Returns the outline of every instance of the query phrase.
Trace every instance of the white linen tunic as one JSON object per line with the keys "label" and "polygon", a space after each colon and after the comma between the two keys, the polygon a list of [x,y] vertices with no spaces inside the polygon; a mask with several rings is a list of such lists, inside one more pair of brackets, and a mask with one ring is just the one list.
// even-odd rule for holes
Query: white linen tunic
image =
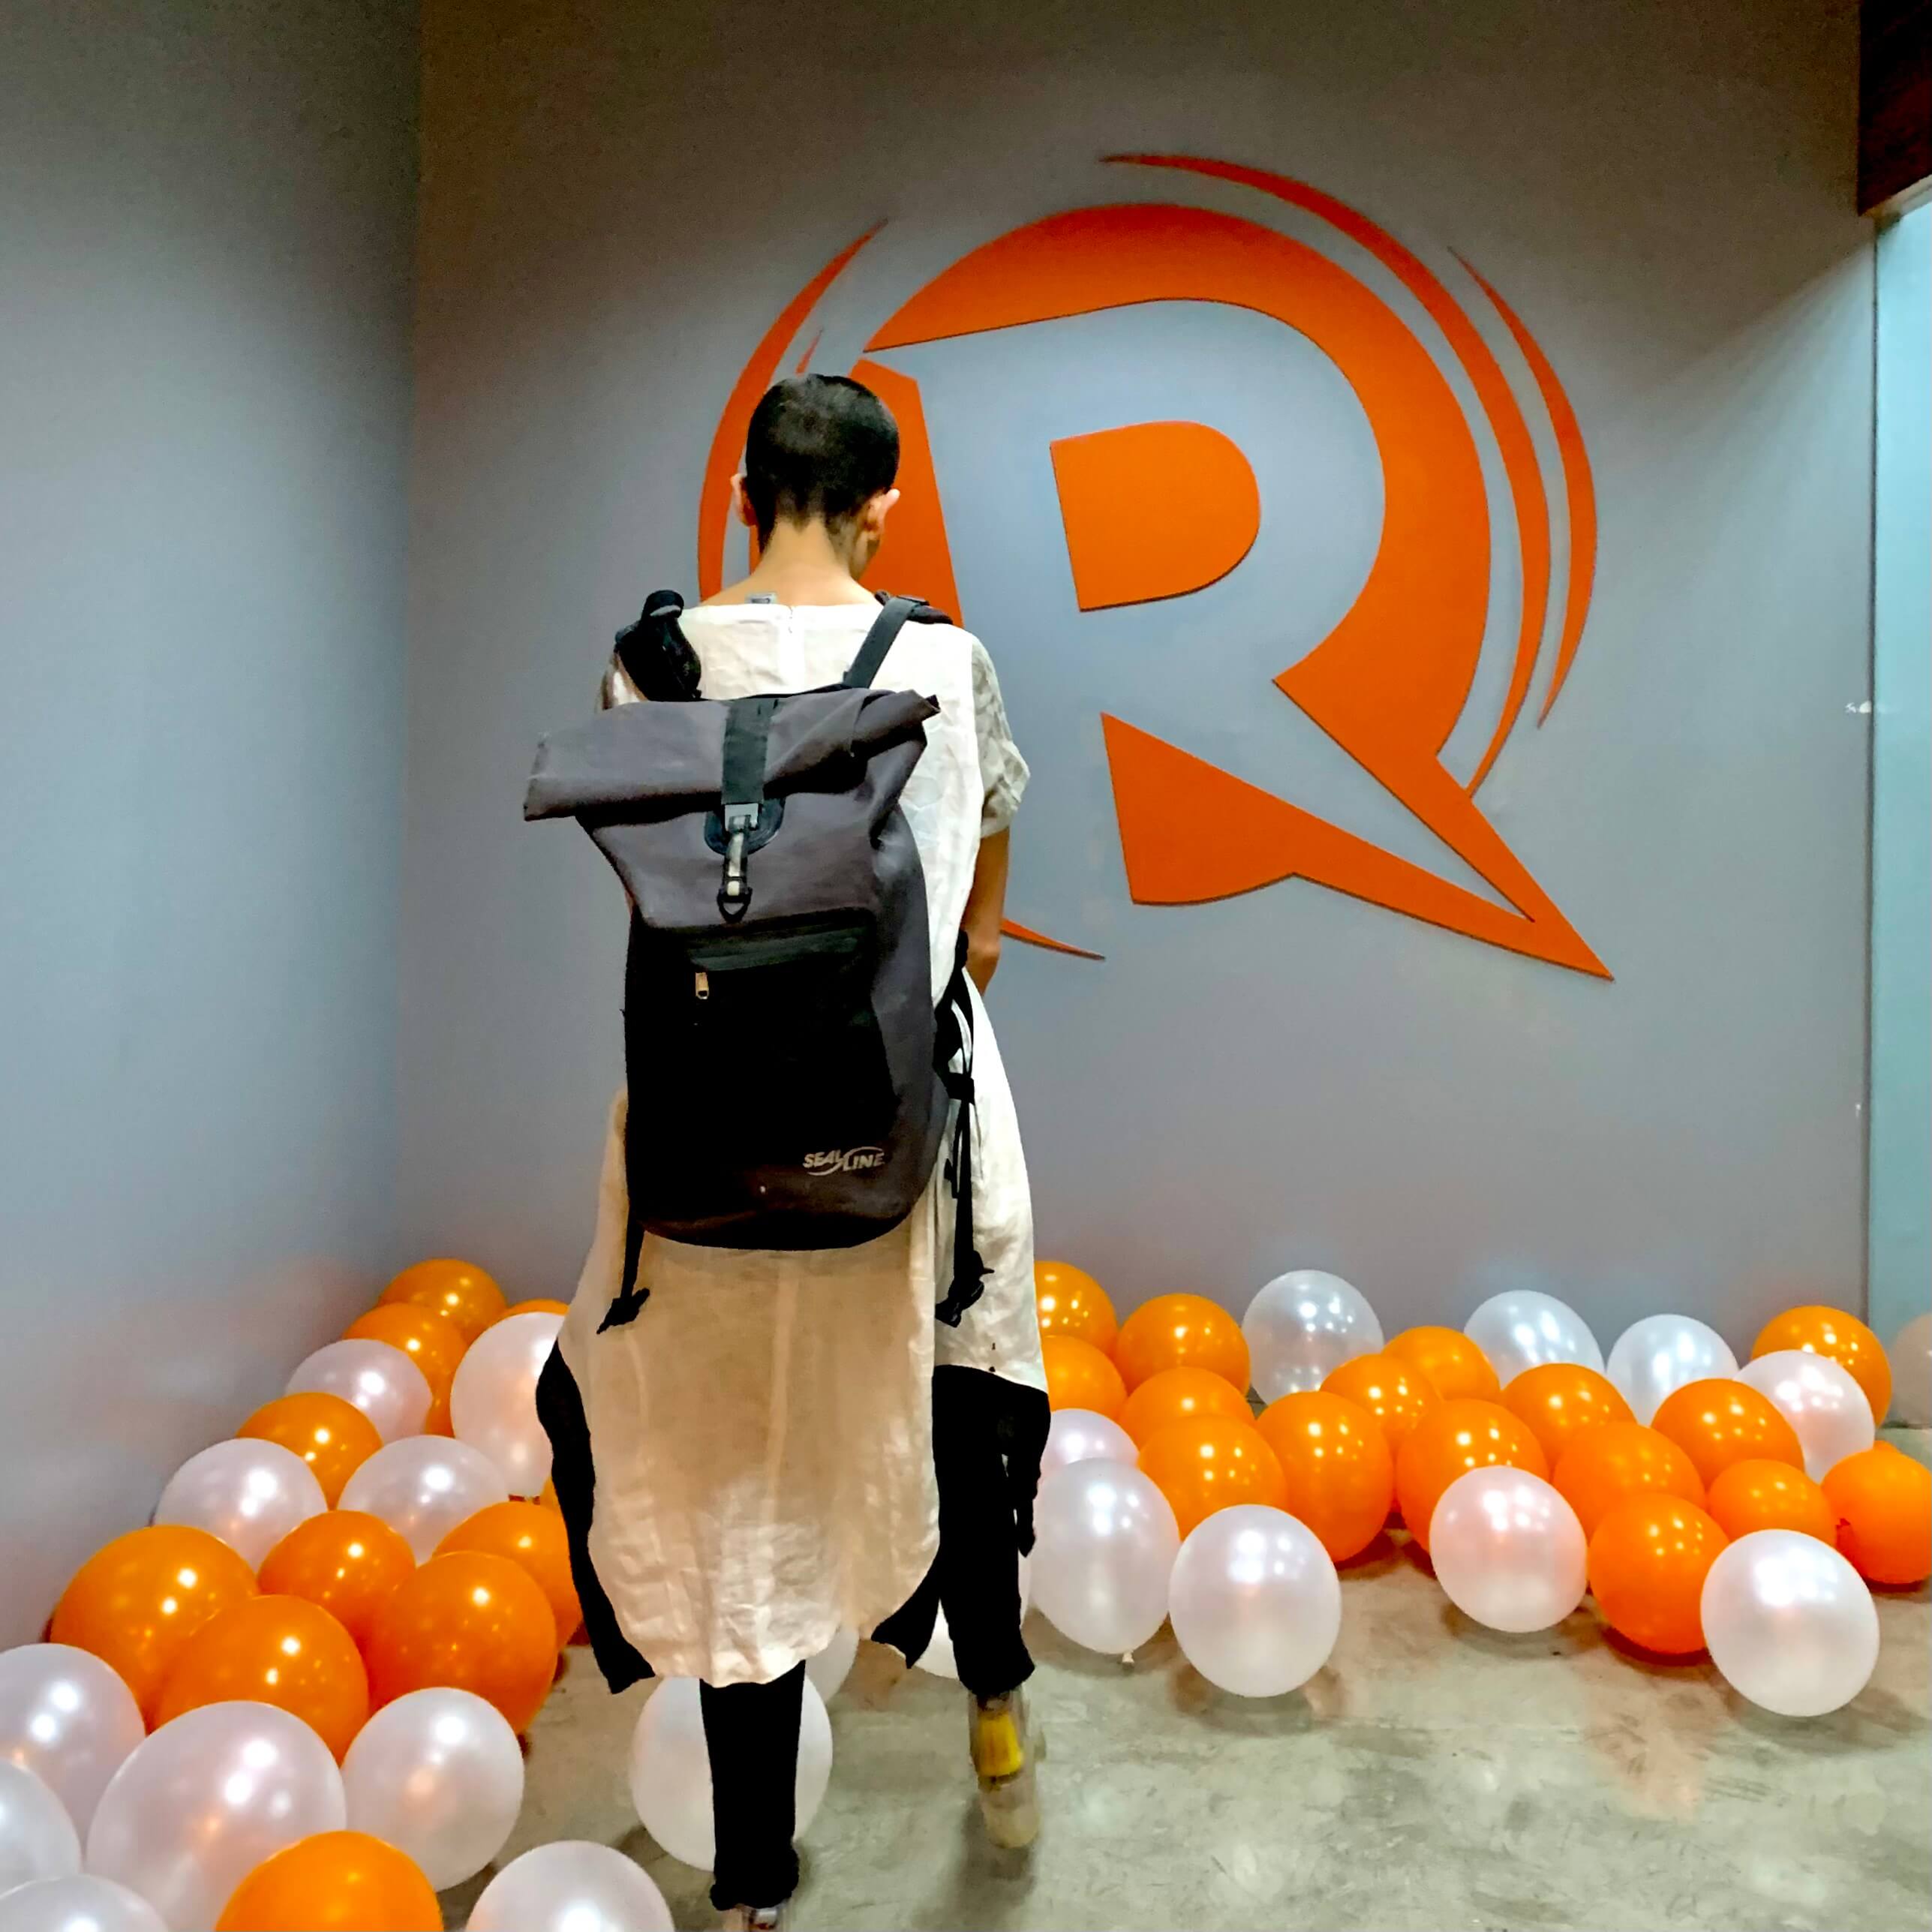
{"label": "white linen tunic", "polygon": [[[1016,1115],[996,1041],[975,989],[975,1232],[989,1277],[959,1329],[936,1324],[933,1312],[951,1267],[951,1195],[939,1173],[902,1227],[859,1248],[806,1252],[725,1250],[645,1236],[637,1278],[650,1296],[635,1321],[596,1332],[620,1284],[626,1208],[620,1095],[606,1140],[596,1232],[558,1346],[583,1397],[596,1472],[589,1553],[622,1632],[658,1674],[696,1676],[716,1685],[769,1681],[826,1647],[842,1627],[869,1632],[906,1601],[932,1564],[938,1534],[930,1430],[930,1383],[935,1362],[978,1367],[1035,1390],[1045,1387],[1034,1304],[1030,1200]],[[1007,737],[990,663],[975,638],[951,625],[909,623],[900,632],[874,686],[936,696],[942,707],[901,800],[925,871],[934,999],[946,986],[982,835],[1008,821],[1026,771]],[[690,610],[682,618],[710,699],[811,689],[840,681],[878,611],[873,605],[794,607],[751,602]],[[641,1090],[629,1104],[665,1104]]]}

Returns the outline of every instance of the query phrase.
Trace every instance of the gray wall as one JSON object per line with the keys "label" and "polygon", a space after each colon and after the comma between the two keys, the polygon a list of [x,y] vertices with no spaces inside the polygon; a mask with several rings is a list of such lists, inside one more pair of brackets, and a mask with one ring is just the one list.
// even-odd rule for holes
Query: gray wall
{"label": "gray wall", "polygon": [[580,835],[518,822],[519,786],[538,734],[581,714],[611,631],[657,582],[691,585],[697,481],[725,395],[769,320],[835,250],[885,216],[837,317],[870,320],[963,249],[1058,206],[1185,192],[1098,166],[1117,149],[1193,152],[1278,168],[1480,268],[1521,312],[1566,380],[1594,458],[1603,535],[1594,613],[1573,678],[1546,728],[1519,730],[1480,797],[1495,822],[1616,975],[1606,985],[1299,883],[1194,909],[1128,903],[1097,719],[1110,709],[1378,837],[1379,800],[1304,736],[1263,679],[1308,646],[1374,542],[1373,522],[1316,540],[1333,505],[1380,488],[1346,395],[1289,339],[1278,406],[1307,438],[1278,488],[1264,474],[1263,543],[1225,586],[1167,607],[1077,614],[1041,452],[1044,436],[1102,426],[1120,372],[1213,421],[1215,371],[1251,347],[1151,311],[911,353],[931,396],[941,476],[981,479],[948,499],[966,617],[990,641],[1040,781],[1017,837],[1014,915],[1106,952],[1103,966],[1015,951],[994,994],[1034,1173],[1042,1246],[1090,1266],[1125,1301],[1188,1287],[1236,1305],[1281,1266],[1338,1268],[1396,1325],[1462,1317],[1494,1285],[1528,1279],[1573,1298],[1603,1333],[1666,1306],[1711,1318],[1741,1347],[1780,1303],[1861,1297],[1872,327],[1870,235],[1850,212],[1856,21],[1849,5],[1316,5],[1314,0],[944,9],[434,0],[426,14],[399,1175],[406,1245],[474,1249],[524,1294],[566,1289],[588,1236],[602,1110],[619,1077],[620,898]]}
{"label": "gray wall", "polygon": [[1885,1339],[1932,1304],[1932,200],[1881,230],[1877,243],[1876,388],[1873,891],[1869,1252],[1871,1320]]}
{"label": "gray wall", "polygon": [[145,1520],[168,1472],[277,1390],[294,1361],[346,1320],[392,1251],[395,942],[416,32],[411,8],[368,0],[230,0],[222,5],[10,5],[0,31],[0,628],[5,642],[1,786],[0,1301],[7,1341],[0,1367],[0,1645],[33,1636],[71,1567],[103,1540]]}

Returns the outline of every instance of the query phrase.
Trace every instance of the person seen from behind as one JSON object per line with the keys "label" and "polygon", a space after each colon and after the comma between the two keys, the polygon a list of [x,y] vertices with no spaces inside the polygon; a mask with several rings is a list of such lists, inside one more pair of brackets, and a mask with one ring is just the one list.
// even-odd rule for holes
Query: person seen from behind
{"label": "person seen from behind", "polygon": [[[855,1247],[779,1251],[699,1246],[646,1233],[627,1258],[625,1139],[628,1109],[678,1109],[679,1096],[641,1080],[637,1050],[608,1130],[596,1236],[539,1396],[593,1649],[614,1690],[650,1674],[699,1678],[717,1827],[712,1898],[728,1927],[779,1927],[798,1881],[793,1790],[807,1660],[855,1628],[918,1659],[942,1610],[966,1700],[969,1747],[986,1831],[1002,1847],[1026,1846],[1038,1829],[1035,1752],[1023,1689],[1033,1668],[1021,1635],[1017,1562],[1032,1542],[1032,1504],[1048,1416],[1033,1293],[1031,1206],[1016,1113],[981,996],[998,963],[1012,822],[1027,780],[984,646],[942,614],[922,608],[894,635],[872,687],[932,696],[939,705],[900,802],[923,866],[935,1003],[947,993],[961,935],[970,987],[970,1232],[984,1279],[963,1311],[945,1305],[959,1239],[946,1158],[903,1224]],[[882,597],[864,586],[899,497],[897,426],[878,396],[848,377],[810,374],[778,383],[756,406],[735,488],[738,514],[757,539],[750,572],[693,610],[660,609],[624,635],[603,684],[604,705],[813,691],[840,684],[881,613]],[[629,1261],[637,1290],[619,1319]]]}

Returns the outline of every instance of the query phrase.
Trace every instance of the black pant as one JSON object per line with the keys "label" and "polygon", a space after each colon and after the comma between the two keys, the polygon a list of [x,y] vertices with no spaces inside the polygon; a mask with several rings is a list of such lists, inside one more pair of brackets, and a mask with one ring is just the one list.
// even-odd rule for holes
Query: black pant
{"label": "black pant", "polygon": [[[1029,1498],[1038,1454],[1032,1448],[1032,1468],[1010,1473],[999,1418],[1014,1392],[978,1370],[941,1366],[933,1377],[933,1452],[939,1508],[939,1547],[934,1564],[911,1599],[874,1633],[914,1660],[924,1651],[943,1605],[962,1683],[982,1699],[1005,1694],[1025,1682],[1034,1668],[1021,1635],[1017,1565],[1023,1537],[1014,1493],[1017,1475]],[[716,1854],[711,1900],[717,1909],[775,1904],[791,1897],[798,1882],[793,1791],[805,1671],[801,1663],[770,1683],[699,1690],[713,1782]]]}
{"label": "black pant", "polygon": [[805,1671],[802,1662],[771,1682],[720,1687],[700,1683],[700,1702],[711,1771],[716,1849],[711,1900],[720,1912],[739,1906],[772,1906],[789,1898],[797,1887],[799,1867],[795,1847],[795,1783]]}

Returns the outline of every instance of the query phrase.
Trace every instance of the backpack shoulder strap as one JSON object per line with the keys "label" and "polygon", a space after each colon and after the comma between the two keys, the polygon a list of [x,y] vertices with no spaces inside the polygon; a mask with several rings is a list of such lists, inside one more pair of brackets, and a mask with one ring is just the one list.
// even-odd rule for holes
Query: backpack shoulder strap
{"label": "backpack shoulder strap", "polygon": [[863,690],[870,687],[900,629],[921,606],[921,599],[897,596],[886,599],[842,681],[844,688]]}

